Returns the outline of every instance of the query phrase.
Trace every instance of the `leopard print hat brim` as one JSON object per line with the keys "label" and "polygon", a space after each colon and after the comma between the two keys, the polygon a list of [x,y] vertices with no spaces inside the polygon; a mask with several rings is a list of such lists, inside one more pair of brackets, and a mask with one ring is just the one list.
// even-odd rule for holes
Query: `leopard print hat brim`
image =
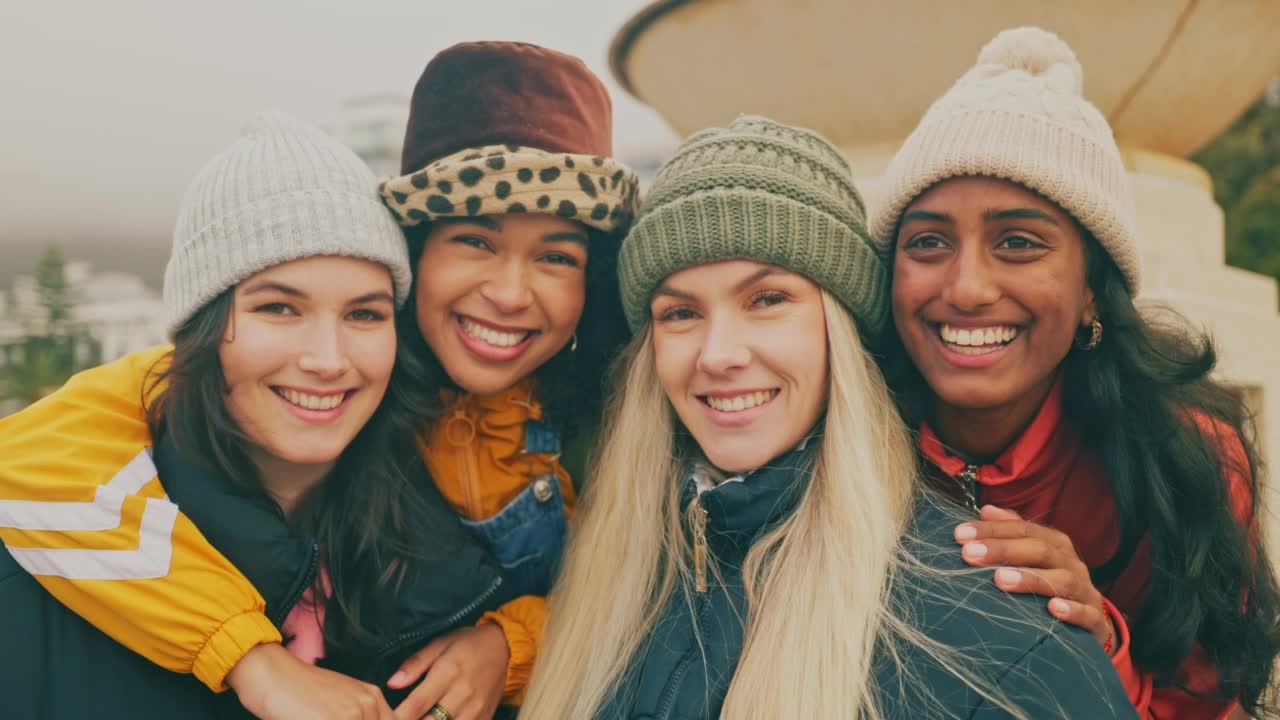
{"label": "leopard print hat brim", "polygon": [[380,188],[381,197],[403,227],[412,226],[438,218],[528,212],[548,214],[571,219],[606,232],[625,232],[635,214],[638,201],[638,179],[634,172],[613,158],[574,154],[552,153],[526,146],[496,145],[466,149],[440,159],[417,172],[387,180]]}

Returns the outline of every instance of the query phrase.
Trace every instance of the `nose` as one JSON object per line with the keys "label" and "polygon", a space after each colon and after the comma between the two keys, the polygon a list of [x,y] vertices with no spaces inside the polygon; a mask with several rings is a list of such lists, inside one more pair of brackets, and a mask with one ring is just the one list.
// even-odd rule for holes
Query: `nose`
{"label": "nose", "polygon": [[745,336],[738,325],[726,319],[711,318],[697,362],[697,367],[700,371],[713,375],[724,375],[747,366],[751,359],[751,352],[745,341]]}
{"label": "nose", "polygon": [[301,338],[301,346],[298,358],[298,366],[302,371],[324,380],[335,380],[340,378],[350,369],[351,365],[343,339],[342,330],[337,322],[312,323],[308,329],[305,338]]}
{"label": "nose", "polygon": [[970,242],[961,244],[962,249],[957,255],[948,270],[942,295],[944,301],[961,312],[971,312],[996,302],[1001,294],[991,261],[980,242]]}
{"label": "nose", "polygon": [[504,314],[512,314],[522,311],[533,303],[533,295],[527,274],[527,270],[523,262],[513,261],[504,263],[501,269],[487,280],[481,287],[481,295]]}

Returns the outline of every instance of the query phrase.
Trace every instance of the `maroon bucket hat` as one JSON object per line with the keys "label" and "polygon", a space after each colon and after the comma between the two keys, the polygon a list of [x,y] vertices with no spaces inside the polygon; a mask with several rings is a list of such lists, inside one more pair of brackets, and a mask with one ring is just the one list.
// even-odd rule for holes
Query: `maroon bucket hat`
{"label": "maroon bucket hat", "polygon": [[468,42],[441,51],[427,66],[415,86],[402,156],[402,176],[386,181],[381,190],[384,201],[405,227],[441,217],[530,212],[562,216],[608,232],[625,231],[636,211],[639,181],[629,168],[612,158],[612,107],[606,87],[578,58],[534,45],[508,42]]}

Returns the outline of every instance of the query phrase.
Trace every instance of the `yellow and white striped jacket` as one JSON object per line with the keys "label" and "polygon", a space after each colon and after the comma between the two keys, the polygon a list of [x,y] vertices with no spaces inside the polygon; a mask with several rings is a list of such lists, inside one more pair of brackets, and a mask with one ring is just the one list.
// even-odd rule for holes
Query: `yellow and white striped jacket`
{"label": "yellow and white striped jacket", "polygon": [[248,649],[262,642],[280,642],[280,634],[265,614],[265,601],[248,580],[215,549],[165,495],[150,456],[151,439],[141,409],[145,400],[148,370],[165,359],[170,348],[158,347],[76,375],[63,389],[19,413],[0,419],[0,538],[17,561],[63,604],[132,650],[173,671],[193,673],[213,690],[222,690],[225,675]]}

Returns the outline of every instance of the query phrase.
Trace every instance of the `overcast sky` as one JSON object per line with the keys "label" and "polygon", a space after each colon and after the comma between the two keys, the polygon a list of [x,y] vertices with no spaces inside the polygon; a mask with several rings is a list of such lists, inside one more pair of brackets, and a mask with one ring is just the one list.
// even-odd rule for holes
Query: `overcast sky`
{"label": "overcast sky", "polygon": [[240,125],[256,110],[276,107],[321,124],[331,119],[344,98],[387,93],[408,96],[425,63],[438,51],[462,40],[522,40],[559,49],[581,57],[611,87],[615,108],[615,146],[666,147],[673,137],[659,117],[619,89],[608,72],[606,50],[614,33],[646,0],[415,0],[202,0],[156,0],[27,2],[0,12],[0,276],[2,289],[16,272],[29,272],[47,243],[56,241],[70,254],[112,269],[135,269],[157,285],[184,185],[204,162],[234,138]]}

